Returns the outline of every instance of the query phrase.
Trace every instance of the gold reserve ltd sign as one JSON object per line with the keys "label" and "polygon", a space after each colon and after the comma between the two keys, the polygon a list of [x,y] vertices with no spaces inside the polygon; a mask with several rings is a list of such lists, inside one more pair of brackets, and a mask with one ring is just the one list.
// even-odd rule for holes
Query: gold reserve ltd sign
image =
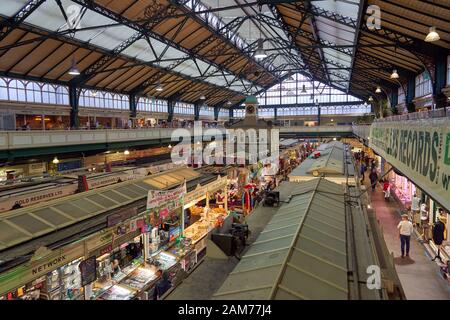
{"label": "gold reserve ltd sign", "polygon": [[448,210],[450,210],[450,192],[449,188],[450,176],[450,120],[447,118],[431,119],[413,120],[401,122],[372,123],[370,131],[370,141],[369,146],[376,152],[404,174],[417,185]]}

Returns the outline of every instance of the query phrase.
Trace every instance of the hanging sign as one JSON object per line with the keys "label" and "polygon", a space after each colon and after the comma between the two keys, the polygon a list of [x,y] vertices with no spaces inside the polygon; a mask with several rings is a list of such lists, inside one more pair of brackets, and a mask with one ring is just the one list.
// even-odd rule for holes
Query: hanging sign
{"label": "hanging sign", "polygon": [[373,123],[371,126],[369,146],[387,161],[404,174],[417,185],[448,210],[450,210],[450,192],[449,188],[450,176],[450,120],[447,118],[437,118],[400,122]]}
{"label": "hanging sign", "polygon": [[95,281],[97,277],[97,271],[96,267],[97,265],[96,260],[96,256],[92,256],[87,259],[82,261],[79,265],[81,276],[81,286],[85,286]]}
{"label": "hanging sign", "polygon": [[169,206],[173,209],[177,209],[175,208],[181,207],[181,202],[183,197],[186,193],[186,185],[184,184],[174,189],[166,191],[156,190],[151,190],[148,192],[147,205],[147,209],[152,209],[170,203],[168,202],[173,202],[173,206]]}

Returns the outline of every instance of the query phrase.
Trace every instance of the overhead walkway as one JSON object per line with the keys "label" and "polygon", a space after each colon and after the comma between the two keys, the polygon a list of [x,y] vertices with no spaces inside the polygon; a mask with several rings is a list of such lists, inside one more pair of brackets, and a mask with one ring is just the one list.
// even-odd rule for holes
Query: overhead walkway
{"label": "overhead walkway", "polygon": [[[149,129],[119,129],[97,130],[43,130],[21,131],[0,131],[0,159],[37,156],[42,155],[52,155],[73,152],[80,152],[92,150],[127,149],[131,147],[159,145],[163,143],[170,143],[172,135],[176,129],[194,136],[194,128],[151,128]],[[328,126],[306,127],[280,127],[280,137],[293,138],[300,137],[304,138],[308,137],[312,138],[317,137],[347,137],[353,135],[352,126]],[[203,128],[203,138],[208,141],[213,134],[226,134],[223,128],[214,129],[208,128]]]}

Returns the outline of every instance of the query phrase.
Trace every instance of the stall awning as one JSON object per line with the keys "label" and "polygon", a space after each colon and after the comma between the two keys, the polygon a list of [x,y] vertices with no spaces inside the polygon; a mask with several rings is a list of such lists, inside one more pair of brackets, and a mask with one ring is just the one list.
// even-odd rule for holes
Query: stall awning
{"label": "stall awning", "polygon": [[188,181],[199,177],[200,173],[189,168],[182,168],[174,171],[167,172],[163,174],[151,176],[145,179],[144,178],[144,182],[149,185],[155,189],[165,189],[177,186],[184,182],[185,178]]}
{"label": "stall awning", "polygon": [[149,190],[154,189],[165,189],[181,184],[185,179],[189,181],[198,178],[201,174],[189,168],[179,168],[146,178],[124,182],[51,201],[5,213],[0,218],[0,251],[30,240],[58,230],[65,227],[110,211],[142,199],[146,198]]}
{"label": "stall awning", "polygon": [[306,173],[311,174],[316,171],[320,174],[344,174],[344,150],[336,146],[332,146],[332,147],[321,152],[321,156],[312,163],[310,167],[306,171]]}
{"label": "stall awning", "polygon": [[348,299],[347,258],[344,192],[342,186],[328,181],[322,178],[319,178],[296,185],[289,203],[283,204],[257,239],[250,247],[239,263],[214,296],[215,299],[227,299],[231,300],[248,299],[252,300],[281,299]]}

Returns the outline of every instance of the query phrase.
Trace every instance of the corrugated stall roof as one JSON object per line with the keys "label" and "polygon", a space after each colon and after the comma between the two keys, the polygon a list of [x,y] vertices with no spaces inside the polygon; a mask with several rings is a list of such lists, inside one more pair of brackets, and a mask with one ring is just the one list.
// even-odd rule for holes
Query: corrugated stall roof
{"label": "corrugated stall roof", "polygon": [[306,173],[312,174],[314,170],[321,174],[323,173],[340,174],[344,174],[344,155],[343,150],[337,146],[334,146],[330,148],[332,149],[328,149],[323,152],[320,158],[316,159],[307,170]]}
{"label": "corrugated stall roof", "polygon": [[201,174],[189,168],[180,168],[146,178],[121,183],[51,201],[45,203],[11,211],[0,216],[0,250],[2,250],[32,239],[58,230],[86,219],[91,218],[105,212],[118,208],[146,197],[149,190],[154,189],[164,189],[173,187],[182,183],[185,178],[189,181],[199,177]]}
{"label": "corrugated stall roof", "polygon": [[348,299],[347,261],[345,215],[344,192],[342,186],[328,181],[322,178],[318,178],[297,185],[293,192],[292,197],[289,203],[283,204],[225,281],[213,298],[235,300],[242,299],[261,300],[272,299]]}

